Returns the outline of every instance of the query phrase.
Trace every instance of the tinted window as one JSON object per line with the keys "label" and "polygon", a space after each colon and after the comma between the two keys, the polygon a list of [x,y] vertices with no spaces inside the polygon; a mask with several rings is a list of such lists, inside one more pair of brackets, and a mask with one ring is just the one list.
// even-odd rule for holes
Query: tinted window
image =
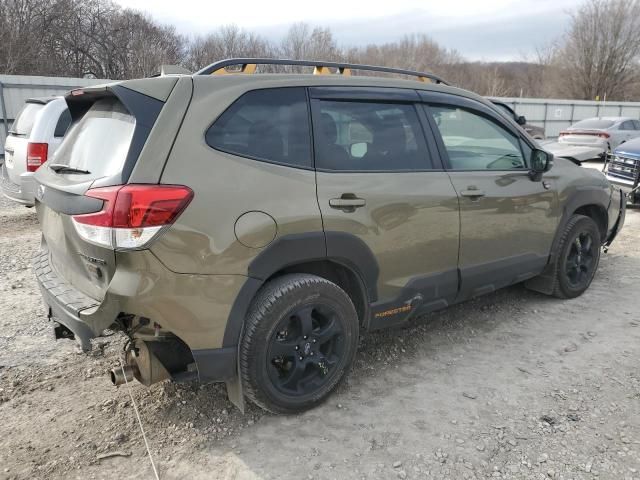
{"label": "tinted window", "polygon": [[451,168],[455,170],[500,170],[523,169],[527,167],[520,146],[519,139],[514,135],[494,121],[481,115],[467,110],[454,107],[433,106],[429,109],[438,127],[444,144],[447,151]]}
{"label": "tinted window", "polygon": [[16,119],[10,131],[10,133],[27,136],[31,133],[37,114],[45,105],[38,103],[26,103]]}
{"label": "tinted window", "polygon": [[633,120],[634,125],[635,129],[636,130],[640,130],[640,121],[636,120]]}
{"label": "tinted window", "polygon": [[280,88],[250,91],[241,97],[219,117],[206,133],[206,141],[211,147],[230,153],[295,166],[312,167],[309,126],[306,94],[303,88]]}
{"label": "tinted window", "polygon": [[635,130],[634,122],[629,120],[622,123],[620,127],[621,130]]}
{"label": "tinted window", "polygon": [[121,103],[114,99],[97,100],[78,123],[74,124],[57,151],[55,157],[55,163],[64,164],[76,168],[90,171],[93,177],[111,176],[121,172],[129,149],[135,126],[135,118],[130,115]]}
{"label": "tinted window", "polygon": [[68,109],[65,109],[61,114],[56,125],[54,132],[54,137],[63,137],[68,129],[71,123],[71,115]]}
{"label": "tinted window", "polygon": [[429,156],[415,108],[411,105],[383,103],[330,101],[313,100],[314,137],[317,168],[336,170],[416,170],[429,168]]}
{"label": "tinted window", "polygon": [[615,122],[609,120],[591,119],[588,119],[577,122],[569,128],[584,129],[607,129],[614,125]]}

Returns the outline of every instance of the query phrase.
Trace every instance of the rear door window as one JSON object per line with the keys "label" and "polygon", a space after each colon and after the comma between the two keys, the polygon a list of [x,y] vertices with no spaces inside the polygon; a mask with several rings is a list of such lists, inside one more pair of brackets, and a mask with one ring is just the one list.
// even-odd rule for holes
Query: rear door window
{"label": "rear door window", "polygon": [[429,154],[415,107],[411,104],[405,104],[347,101],[312,100],[316,165],[317,169],[357,171],[399,171],[422,170],[431,168]]}
{"label": "rear door window", "polygon": [[96,178],[115,175],[122,171],[132,139],[135,127],[135,118],[131,116],[119,101],[110,98],[99,100],[93,104],[87,112],[77,123],[73,125],[56,153],[55,163],[67,165],[73,168],[89,171],[92,177]]}
{"label": "rear door window", "polygon": [[30,134],[35,122],[37,114],[41,111],[44,105],[40,103],[26,103],[25,105],[16,118],[12,127],[10,133],[21,136],[28,136]]}
{"label": "rear door window", "polygon": [[308,168],[312,168],[309,119],[305,88],[292,87],[256,90],[244,94],[221,115],[208,130],[205,137],[208,145],[218,150],[237,155],[290,166]]}

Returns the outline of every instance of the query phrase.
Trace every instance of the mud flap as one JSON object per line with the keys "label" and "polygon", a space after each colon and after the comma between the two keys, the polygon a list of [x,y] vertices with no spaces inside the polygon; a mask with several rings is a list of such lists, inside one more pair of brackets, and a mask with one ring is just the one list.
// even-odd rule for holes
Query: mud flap
{"label": "mud flap", "polygon": [[228,398],[244,415],[245,411],[245,405],[241,380],[239,376],[234,379],[226,382],[227,392]]}
{"label": "mud flap", "polygon": [[556,274],[556,264],[554,259],[545,268],[541,274],[524,282],[525,287],[531,290],[548,295],[552,295],[555,288]]}

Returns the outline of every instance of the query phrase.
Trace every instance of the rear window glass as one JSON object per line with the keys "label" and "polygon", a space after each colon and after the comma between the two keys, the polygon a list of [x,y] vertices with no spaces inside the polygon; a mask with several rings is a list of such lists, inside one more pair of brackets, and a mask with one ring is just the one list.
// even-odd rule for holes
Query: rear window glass
{"label": "rear window glass", "polygon": [[88,111],[71,129],[63,141],[55,155],[53,163],[66,165],[75,168],[89,171],[93,177],[102,177],[115,175],[121,172],[126,159],[135,127],[135,118],[129,114],[121,103],[114,99],[103,99],[94,103]]}
{"label": "rear window glass", "polygon": [[29,135],[34,125],[37,113],[45,106],[39,103],[26,103],[16,119],[15,120],[10,132],[19,135]]}
{"label": "rear window glass", "polygon": [[208,145],[218,150],[242,156],[299,167],[312,167],[309,122],[305,90],[301,88],[292,87],[250,91],[241,97],[219,117],[206,133],[206,141]]}
{"label": "rear window glass", "polygon": [[72,118],[68,109],[65,109],[61,114],[56,125],[54,132],[54,137],[63,137],[68,129],[71,123]]}
{"label": "rear window glass", "polygon": [[594,129],[605,129],[609,128],[613,126],[614,122],[609,120],[591,119],[586,119],[588,120],[583,120],[576,123],[571,128]]}

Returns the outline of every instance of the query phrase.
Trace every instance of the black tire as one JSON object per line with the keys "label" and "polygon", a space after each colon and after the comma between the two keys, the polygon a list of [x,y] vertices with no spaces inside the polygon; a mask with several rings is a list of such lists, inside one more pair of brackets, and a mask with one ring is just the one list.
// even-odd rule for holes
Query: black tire
{"label": "black tire", "polygon": [[356,310],[349,296],[337,285],[323,278],[308,274],[288,274],[268,282],[258,293],[249,310],[240,347],[240,374],[245,395],[258,406],[273,413],[296,413],[312,408],[325,400],[344,378],[352,363],[357,349],[359,326]]}
{"label": "black tire", "polygon": [[574,298],[580,296],[590,285],[595,275],[599,263],[601,242],[599,228],[592,218],[582,215],[573,215],[568,221],[558,247],[555,262],[555,283],[553,295],[559,298]]}

